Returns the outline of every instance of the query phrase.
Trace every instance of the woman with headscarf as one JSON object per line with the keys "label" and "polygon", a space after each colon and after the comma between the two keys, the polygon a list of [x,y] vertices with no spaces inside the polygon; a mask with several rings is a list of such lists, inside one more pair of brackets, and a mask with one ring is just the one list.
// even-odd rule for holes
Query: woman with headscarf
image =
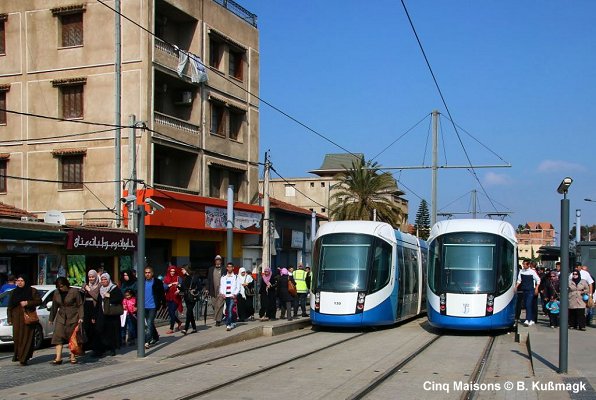
{"label": "woman with headscarf", "polygon": [[289,271],[285,268],[281,268],[280,275],[277,279],[278,283],[277,292],[280,303],[281,313],[280,319],[286,318],[286,311],[287,313],[287,320],[290,321],[292,320],[292,304],[294,300],[293,296],[289,294],[288,285],[288,281],[292,281],[295,286],[295,282],[292,276],[289,275]]}
{"label": "woman with headscarf", "polygon": [[30,311],[35,311],[36,307],[41,304],[41,299],[36,289],[31,287],[23,275],[19,275],[15,282],[17,287],[12,290],[8,304],[7,311],[7,320],[8,324],[13,326],[14,355],[12,361],[14,362],[18,361],[23,366],[27,365],[28,361],[33,356],[33,344],[35,325],[29,325],[25,324],[24,315],[25,310]]}
{"label": "woman with headscarf", "polygon": [[589,286],[586,280],[582,279],[579,270],[574,270],[569,281],[569,290],[568,294],[569,302],[569,327],[573,329],[577,329],[585,331],[586,321],[585,315],[586,303],[584,302],[583,295],[590,295],[589,290]]}
{"label": "woman with headscarf", "polygon": [[254,315],[253,297],[255,296],[252,294],[248,294],[248,292],[255,293],[251,290],[254,289],[254,281],[251,274],[247,273],[245,268],[241,267],[238,274],[238,278],[240,285],[240,296],[237,297],[238,305],[238,309],[239,319],[242,323],[250,319],[254,320],[253,313]]}
{"label": "woman with headscarf", "polygon": [[[56,358],[50,363],[53,365],[58,365],[62,364],[62,352],[64,344],[68,344],[71,336],[77,324],[83,321],[84,310],[82,298],[78,289],[71,288],[68,280],[64,277],[58,277],[55,283],[56,289],[53,294],[52,303],[49,318],[50,324],[54,324],[54,330],[51,343],[56,345]],[[70,364],[77,364],[76,355],[70,352]]]}
{"label": "woman with headscarf", "polygon": [[101,357],[107,349],[110,355],[114,356],[116,351],[120,346],[120,332],[121,322],[120,315],[110,315],[106,314],[109,308],[114,307],[122,307],[123,295],[120,289],[111,280],[109,273],[103,273],[100,278],[99,296],[95,310],[94,319],[91,321],[95,324],[97,337],[96,339],[93,357]]}
{"label": "woman with headscarf", "polygon": [[181,313],[183,309],[182,304],[182,298],[180,294],[180,287],[182,283],[182,280],[179,274],[177,266],[170,265],[167,270],[164,280],[164,289],[166,292],[166,302],[170,320],[170,329],[165,334],[174,334],[174,323],[178,324],[176,330],[180,330],[182,323],[176,314],[177,311]]}
{"label": "woman with headscarf", "polygon": [[82,290],[83,294],[84,302],[83,324],[83,328],[87,337],[87,341],[83,346],[85,350],[94,349],[96,348],[95,339],[95,326],[92,322],[92,320],[95,316],[96,308],[99,295],[100,281],[99,276],[96,270],[90,269],[87,274],[88,278],[88,282]]}
{"label": "woman with headscarf", "polygon": [[260,301],[261,305],[259,312],[260,321],[267,321],[271,319],[275,319],[276,309],[276,296],[275,280],[272,279],[271,270],[269,267],[265,267],[262,272],[259,288]]}
{"label": "woman with headscarf", "polygon": [[193,329],[190,333],[196,333],[197,330],[194,312],[195,305],[198,299],[198,295],[202,290],[200,277],[196,274],[191,274],[188,264],[181,267],[182,279],[180,291],[183,295],[186,308],[186,316],[184,329],[180,332],[185,335],[191,325]]}
{"label": "woman with headscarf", "polygon": [[120,288],[123,293],[127,290],[132,290],[135,294],[136,296],[137,290],[137,280],[136,276],[132,270],[128,270],[126,271],[122,271],[121,274],[121,286]]}

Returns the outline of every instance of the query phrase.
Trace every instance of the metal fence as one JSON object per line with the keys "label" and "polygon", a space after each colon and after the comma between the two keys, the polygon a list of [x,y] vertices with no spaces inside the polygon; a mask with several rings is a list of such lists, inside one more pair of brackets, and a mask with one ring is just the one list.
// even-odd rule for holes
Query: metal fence
{"label": "metal fence", "polygon": [[230,11],[243,20],[256,28],[257,26],[257,16],[244,8],[234,1],[232,0],[212,0]]}

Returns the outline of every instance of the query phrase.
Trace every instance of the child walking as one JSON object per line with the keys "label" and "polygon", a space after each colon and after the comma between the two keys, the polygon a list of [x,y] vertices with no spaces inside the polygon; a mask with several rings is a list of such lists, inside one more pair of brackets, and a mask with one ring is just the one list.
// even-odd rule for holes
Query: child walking
{"label": "child walking", "polygon": [[124,293],[123,306],[125,312],[126,310],[126,317],[125,324],[123,328],[122,340],[123,344],[130,345],[134,345],[135,343],[137,332],[136,333],[137,320],[136,316],[137,310],[135,292],[131,289],[127,289]]}
{"label": "child walking", "polygon": [[550,328],[554,328],[559,326],[559,324],[560,302],[558,301],[556,297],[553,296],[547,304],[546,307],[549,312],[548,312],[550,323]]}

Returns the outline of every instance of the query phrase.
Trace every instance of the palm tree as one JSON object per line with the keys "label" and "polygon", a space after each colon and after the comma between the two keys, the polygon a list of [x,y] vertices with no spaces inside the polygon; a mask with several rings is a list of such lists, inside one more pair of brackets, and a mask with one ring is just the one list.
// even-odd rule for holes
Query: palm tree
{"label": "palm tree", "polygon": [[352,162],[351,168],[347,168],[335,178],[339,179],[338,188],[331,197],[331,206],[330,217],[335,220],[372,220],[375,209],[377,220],[386,222],[397,228],[401,223],[401,211],[394,202],[390,201],[390,195],[398,189],[395,180],[390,173],[378,173],[378,163],[369,161],[365,162],[362,158]]}

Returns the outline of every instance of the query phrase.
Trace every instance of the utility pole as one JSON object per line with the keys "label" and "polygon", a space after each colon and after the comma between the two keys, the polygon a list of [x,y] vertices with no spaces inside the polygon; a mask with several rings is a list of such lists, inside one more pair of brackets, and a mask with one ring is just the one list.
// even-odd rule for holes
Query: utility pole
{"label": "utility pole", "polygon": [[121,0],[115,0],[115,75],[115,125],[117,126],[115,130],[115,160],[114,164],[115,172],[115,187],[114,185],[115,195],[116,227],[120,227],[121,223],[121,209],[120,205],[121,191],[121,130],[119,126],[121,125],[121,15]]}
{"label": "utility pole", "polygon": [[438,169],[463,169],[486,168],[510,168],[511,164],[499,165],[448,165],[438,166],[438,128],[439,124],[438,120],[440,112],[437,110],[432,111],[433,130],[432,153],[432,165],[428,166],[402,166],[378,167],[382,170],[397,170],[420,169],[432,169],[431,210],[430,216],[431,220],[431,228],[437,221],[437,215]]}
{"label": "utility pole", "polygon": [[477,191],[474,189],[472,192],[472,211],[473,219],[476,219],[477,217]]}
{"label": "utility pole", "polygon": [[263,232],[262,270],[270,267],[270,258],[271,254],[270,247],[270,207],[269,190],[270,168],[271,165],[268,158],[268,154],[266,151],[265,156],[264,183],[263,184],[263,203],[264,209]]}
{"label": "utility pole", "polygon": [[227,192],[227,222],[226,226],[227,236],[227,242],[226,263],[233,262],[233,229],[234,215],[233,211],[234,195],[234,186],[229,184]]}
{"label": "utility pole", "polygon": [[[136,179],[137,181],[136,158],[136,119],[135,115],[130,115],[129,147],[129,155],[130,175],[130,179],[128,187],[129,195],[132,195],[136,196],[137,186]],[[134,212],[129,212],[130,216],[129,223],[129,228],[131,232],[135,232],[136,228],[137,214]],[[128,210],[135,210],[137,202],[135,201]]]}
{"label": "utility pole", "polygon": [[138,241],[137,262],[137,357],[141,358],[145,357],[145,290],[145,277],[144,273],[145,265],[145,217],[146,213],[144,204],[138,205],[136,210],[138,221],[138,230],[137,243]]}
{"label": "utility pole", "polygon": [[440,114],[438,110],[433,110],[432,114],[433,130],[433,137],[432,160],[432,169],[431,206],[431,227],[435,224],[437,220],[437,206],[438,164],[438,118]]}

